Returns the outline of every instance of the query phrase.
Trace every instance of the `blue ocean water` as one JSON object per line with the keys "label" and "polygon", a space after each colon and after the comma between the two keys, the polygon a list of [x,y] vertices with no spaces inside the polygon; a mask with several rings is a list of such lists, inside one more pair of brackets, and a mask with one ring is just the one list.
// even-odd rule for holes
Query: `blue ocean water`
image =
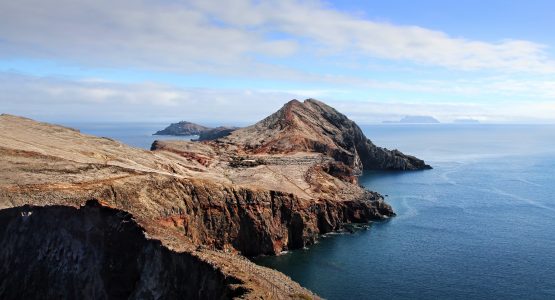
{"label": "blue ocean water", "polygon": [[149,150],[154,140],[190,140],[199,137],[197,136],[176,136],[154,135],[152,134],[164,128],[169,124],[165,123],[121,123],[115,122],[113,123],[65,123],[60,125],[62,125],[77,129],[83,133],[103,137],[111,138],[119,141],[131,146]]}
{"label": "blue ocean water", "polygon": [[433,166],[434,170],[415,172],[369,172],[360,178],[360,183],[372,190],[388,195],[387,200],[393,207],[398,216],[385,222],[374,223],[369,229],[350,234],[333,235],[322,238],[319,243],[306,250],[299,250],[277,257],[264,257],[254,260],[259,264],[280,270],[311,290],[328,299],[555,299],[555,126],[537,125],[441,125],[385,125],[367,126],[362,129],[376,144],[390,148],[396,148],[424,159]]}
{"label": "blue ocean water", "polygon": [[[364,132],[378,145],[412,154],[424,159],[433,166],[433,170],[414,172],[369,172],[360,178],[361,185],[386,195],[398,216],[385,222],[374,223],[369,229],[350,234],[339,234],[322,237],[318,243],[307,250],[298,250],[276,257],[264,257],[256,259],[257,263],[280,270],[311,290],[328,299],[555,299],[555,125],[494,125],[458,124],[409,125],[394,124],[363,126]],[[86,133],[113,138],[134,146],[148,149],[154,139],[174,139],[175,137],[151,136],[154,131],[164,128],[166,124],[67,124]]]}

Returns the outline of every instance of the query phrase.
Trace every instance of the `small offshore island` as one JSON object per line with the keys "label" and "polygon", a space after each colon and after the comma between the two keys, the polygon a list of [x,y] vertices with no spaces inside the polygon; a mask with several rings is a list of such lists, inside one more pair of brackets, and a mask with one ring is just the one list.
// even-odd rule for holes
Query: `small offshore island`
{"label": "small offshore island", "polygon": [[215,128],[206,127],[201,125],[186,121],[181,121],[177,123],[173,123],[164,129],[160,130],[153,134],[154,135],[186,136],[198,136],[197,141],[201,141],[212,140],[224,137],[229,135],[239,127],[219,126]]}
{"label": "small offshore island", "polygon": [[204,141],[155,141],[150,152],[130,147],[114,140],[82,134],[76,130],[9,115],[0,115],[0,175],[0,240],[3,246],[0,250],[0,277],[6,278],[0,292],[3,299],[71,298],[192,299],[310,299],[319,297],[281,273],[252,263],[243,256],[275,255],[285,250],[298,249],[313,244],[320,235],[342,229],[346,224],[361,223],[384,219],[396,215],[380,194],[365,189],[358,184],[358,176],[365,170],[420,170],[432,168],[418,158],[374,145],[353,121],[320,101],[309,99],[302,102],[293,99],[278,111],[252,126],[233,130],[224,136]]}

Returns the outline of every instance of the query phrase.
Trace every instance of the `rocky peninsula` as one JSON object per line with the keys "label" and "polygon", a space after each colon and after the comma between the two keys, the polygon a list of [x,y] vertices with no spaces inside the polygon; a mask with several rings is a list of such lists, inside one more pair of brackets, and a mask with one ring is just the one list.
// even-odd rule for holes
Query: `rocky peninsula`
{"label": "rocky peninsula", "polygon": [[203,142],[173,141],[155,141],[150,152],[133,148],[113,140],[82,134],[72,129],[9,115],[0,115],[0,243],[0,299],[72,298],[193,299],[309,299],[318,297],[279,272],[255,265],[243,257],[263,254],[274,255],[286,250],[301,248],[313,244],[321,234],[341,229],[345,224],[362,223],[391,217],[395,214],[380,194],[361,188],[356,177],[364,170],[417,170],[430,168],[424,161],[400,152],[375,146],[353,121],[320,101],[309,99],[302,102],[293,99],[275,113],[254,125],[233,131],[227,136]]}

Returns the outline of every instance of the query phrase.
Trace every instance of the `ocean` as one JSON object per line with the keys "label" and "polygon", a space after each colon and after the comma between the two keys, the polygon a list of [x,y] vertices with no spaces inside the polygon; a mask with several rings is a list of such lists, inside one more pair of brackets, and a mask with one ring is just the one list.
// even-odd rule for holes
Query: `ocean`
{"label": "ocean", "polygon": [[[254,259],[256,263],[279,270],[326,299],[555,299],[555,125],[430,124],[426,125],[385,124],[362,127],[367,136],[376,144],[417,156],[433,166],[433,170],[410,172],[366,172],[360,179],[360,183],[369,189],[387,195],[386,199],[393,207],[398,216],[385,221],[373,223],[368,229],[345,234],[330,234],[322,237],[316,245],[274,257],[262,257]],[[101,125],[67,124],[87,133],[114,138],[131,145],[148,149],[154,139],[174,137],[152,137],[151,133],[163,128],[165,124],[121,124]]]}
{"label": "ocean", "polygon": [[156,132],[163,129],[168,126],[168,123],[132,123],[114,122],[112,123],[65,123],[61,124],[81,131],[81,133],[110,138],[117,140],[131,146],[149,150],[152,144],[156,140],[189,140],[198,138],[198,136],[178,136],[152,135]]}

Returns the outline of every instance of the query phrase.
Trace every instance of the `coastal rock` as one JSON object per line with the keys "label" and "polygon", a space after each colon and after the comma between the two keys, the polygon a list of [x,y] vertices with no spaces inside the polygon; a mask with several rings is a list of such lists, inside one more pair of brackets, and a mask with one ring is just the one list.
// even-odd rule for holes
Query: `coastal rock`
{"label": "coastal rock", "polygon": [[156,132],[154,135],[169,135],[182,136],[195,135],[199,135],[203,132],[211,128],[185,121],[182,121],[177,123],[173,123],[164,129]]}
{"label": "coastal rock", "polygon": [[[426,163],[413,157],[374,146],[354,123],[327,105],[312,99],[303,102],[291,101],[275,114],[252,126],[234,131],[229,136],[206,142],[174,141],[155,141],[150,151],[133,148],[110,139],[94,137],[66,128],[8,115],[0,115],[0,205],[0,239],[11,245],[0,252],[1,274],[20,272],[12,277],[23,282],[34,280],[30,267],[47,272],[62,298],[74,298],[84,295],[63,285],[74,281],[79,288],[85,277],[90,278],[91,285],[82,287],[100,298],[117,293],[123,297],[155,297],[164,289],[168,298],[210,299],[236,297],[244,299],[277,298],[318,298],[279,272],[255,265],[241,256],[274,255],[286,250],[302,248],[314,243],[320,235],[356,224],[362,224],[394,216],[393,210],[378,193],[369,191],[359,185],[357,176],[364,169],[382,169],[409,170],[426,168]],[[25,286],[0,276],[0,289],[9,300]],[[24,242],[33,246],[21,258],[17,256]],[[116,288],[97,285],[111,277]],[[175,280],[190,282],[191,288],[174,286]],[[105,258],[100,265],[94,265],[90,257]],[[78,266],[91,271],[80,276],[75,270]],[[110,257],[127,256],[120,264]],[[45,247],[59,254],[41,254]],[[94,268],[108,268],[110,275]],[[44,287],[38,282],[35,287],[40,290]],[[39,294],[29,294],[29,298],[37,298]]]}
{"label": "coastal rock", "polygon": [[191,253],[173,251],[162,245],[159,241],[146,239],[143,229],[136,223],[131,214],[121,210],[105,207],[93,200],[80,208],[64,206],[24,206],[0,210],[0,298],[5,299],[58,299],[63,298],[90,299],[225,299],[242,296],[247,293],[239,278],[225,275],[214,266]]}
{"label": "coastal rock", "polygon": [[199,137],[196,141],[204,141],[213,140],[224,137],[229,135],[234,131],[238,129],[238,127],[232,127],[220,126],[218,127],[206,130],[200,133]]}
{"label": "coastal rock", "polygon": [[234,131],[230,136],[223,138],[222,142],[239,146],[249,153],[290,153],[303,151],[322,153],[344,163],[354,170],[354,174],[359,174],[364,170],[415,170],[432,168],[423,161],[412,156],[406,155],[397,150],[388,150],[374,145],[363,133],[359,126],[333,108],[315,99],[308,99],[303,102],[293,100],[284,105],[280,110],[254,125]]}
{"label": "coastal rock", "polygon": [[183,136],[198,135],[199,137],[196,141],[203,141],[212,140],[224,137],[228,135],[232,132],[238,129],[238,127],[221,126],[214,128],[207,127],[186,121],[182,121],[177,123],[173,123],[164,129],[156,132],[154,135],[164,135]]}

